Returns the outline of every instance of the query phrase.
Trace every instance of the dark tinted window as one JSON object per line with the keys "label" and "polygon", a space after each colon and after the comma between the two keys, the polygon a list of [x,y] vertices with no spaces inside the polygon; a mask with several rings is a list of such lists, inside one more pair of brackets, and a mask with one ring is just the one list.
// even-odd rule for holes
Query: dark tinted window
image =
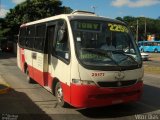
{"label": "dark tinted window", "polygon": [[60,22],[59,20],[59,26],[58,24],[59,27],[57,36],[57,40],[55,48],[55,52],[57,56],[65,60],[66,61],[67,60],[68,61],[70,56],[69,55],[69,49],[70,51],[68,36],[67,25],[65,21],[61,20]]}
{"label": "dark tinted window", "polygon": [[45,24],[41,25],[43,24],[39,25],[36,27],[36,36],[34,44],[34,48],[37,50],[43,51],[44,46],[44,42],[46,30],[46,25]]}
{"label": "dark tinted window", "polygon": [[33,48],[33,45],[35,37],[35,26],[29,26],[27,29],[27,35],[26,39],[25,44],[26,47]]}
{"label": "dark tinted window", "polygon": [[26,27],[23,27],[21,28],[20,29],[19,42],[20,47],[21,46],[24,46],[25,45],[26,33]]}

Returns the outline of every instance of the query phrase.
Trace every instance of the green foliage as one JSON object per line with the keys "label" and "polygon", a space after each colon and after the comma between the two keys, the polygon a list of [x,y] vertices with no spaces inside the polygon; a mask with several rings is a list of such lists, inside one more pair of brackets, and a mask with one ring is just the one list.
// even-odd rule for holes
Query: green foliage
{"label": "green foliage", "polygon": [[145,22],[146,24],[146,33],[147,35],[152,34],[156,34],[156,39],[159,39],[160,41],[160,19],[154,19],[143,17],[138,17],[126,16],[122,18],[121,17],[117,17],[116,19],[124,22],[131,28],[132,32],[134,32],[134,34],[136,34],[137,26],[137,20],[138,22],[138,26],[139,36],[139,40],[145,39]]}
{"label": "green foliage", "polygon": [[[10,13],[7,14],[6,18],[8,21],[9,23],[9,20],[11,24],[11,25],[20,24],[36,20],[52,16],[60,14],[67,12],[71,12],[72,10],[70,8],[62,6],[62,2],[58,0],[28,0],[18,5],[13,9],[10,10]],[[10,21],[11,20],[12,18],[12,21]]]}
{"label": "green foliage", "polygon": [[4,37],[5,35],[6,37],[6,33],[11,30],[8,28],[7,27],[7,23],[6,25],[5,19],[1,18],[0,19],[0,42]]}
{"label": "green foliage", "polygon": [[6,23],[4,18],[0,18],[0,30],[6,27]]}
{"label": "green foliage", "polygon": [[[19,4],[12,9],[11,8],[9,14],[8,12],[4,20],[6,26],[1,26],[6,29],[5,30],[1,30],[1,34],[6,35],[12,38],[13,38],[13,36],[18,34],[19,28],[20,25],[24,23],[40,19],[53,16],[56,15],[64,13],[68,13],[72,12],[72,9],[68,7],[62,6],[62,2],[59,0],[26,0],[26,1],[20,4]],[[1,22],[1,18],[0,20]]]}
{"label": "green foliage", "polygon": [[1,29],[0,32],[0,36],[5,36],[8,31],[9,33],[10,29],[11,28],[7,28],[5,29]]}
{"label": "green foliage", "polygon": [[115,18],[120,21],[123,21],[123,18],[119,17]]}

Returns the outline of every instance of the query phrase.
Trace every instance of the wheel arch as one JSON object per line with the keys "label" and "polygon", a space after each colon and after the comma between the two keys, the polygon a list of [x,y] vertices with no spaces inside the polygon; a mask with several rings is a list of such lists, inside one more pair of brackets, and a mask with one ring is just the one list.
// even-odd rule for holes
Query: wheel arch
{"label": "wheel arch", "polygon": [[154,51],[153,52],[157,53],[158,52],[158,48],[154,48]]}
{"label": "wheel arch", "polygon": [[24,66],[24,72],[25,74],[28,67],[28,65],[25,61]]}
{"label": "wheel arch", "polygon": [[58,78],[53,78],[52,85],[51,87],[53,95],[55,96],[55,88],[57,83],[60,82]]}

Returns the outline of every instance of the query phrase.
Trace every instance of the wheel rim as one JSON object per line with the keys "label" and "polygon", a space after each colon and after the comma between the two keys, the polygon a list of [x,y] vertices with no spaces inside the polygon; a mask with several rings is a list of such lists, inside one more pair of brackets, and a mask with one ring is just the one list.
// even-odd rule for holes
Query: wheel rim
{"label": "wheel rim", "polygon": [[57,89],[57,98],[59,102],[62,102],[63,100],[63,94],[62,89],[63,88],[59,87]]}

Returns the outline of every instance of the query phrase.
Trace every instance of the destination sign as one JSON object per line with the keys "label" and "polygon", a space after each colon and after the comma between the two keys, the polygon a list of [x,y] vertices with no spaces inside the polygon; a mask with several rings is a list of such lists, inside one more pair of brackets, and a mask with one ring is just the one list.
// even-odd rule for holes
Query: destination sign
{"label": "destination sign", "polygon": [[96,31],[100,31],[101,26],[100,28],[101,24],[100,23],[86,22],[78,22],[77,27],[77,29],[82,30],[87,30]]}

